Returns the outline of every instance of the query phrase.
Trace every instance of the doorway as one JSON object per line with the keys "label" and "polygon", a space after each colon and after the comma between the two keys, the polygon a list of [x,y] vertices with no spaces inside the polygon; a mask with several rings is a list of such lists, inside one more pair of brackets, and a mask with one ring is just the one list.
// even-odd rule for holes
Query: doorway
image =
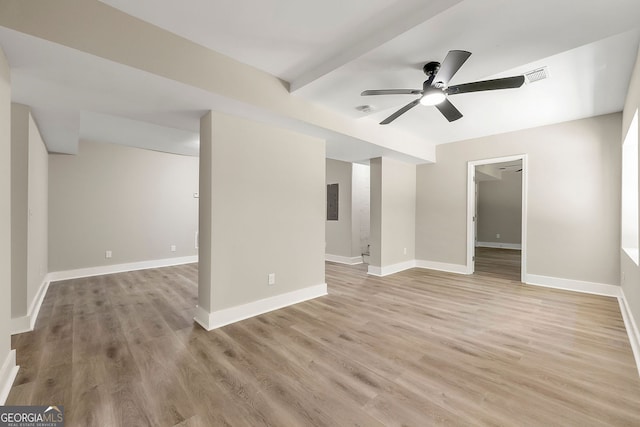
{"label": "doorway", "polygon": [[526,277],[526,207],[527,191],[527,161],[526,154],[468,162],[467,235],[467,273],[524,282]]}

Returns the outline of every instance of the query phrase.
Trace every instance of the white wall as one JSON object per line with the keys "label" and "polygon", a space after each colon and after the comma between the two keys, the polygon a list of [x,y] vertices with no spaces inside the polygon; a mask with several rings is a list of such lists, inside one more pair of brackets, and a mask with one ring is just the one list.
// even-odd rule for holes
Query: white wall
{"label": "white wall", "polygon": [[28,208],[28,234],[27,291],[27,302],[29,308],[34,302],[37,294],[44,282],[48,269],[48,152],[37,126],[31,114],[29,114],[29,139]]}
{"label": "white wall", "polygon": [[[217,315],[239,306],[250,306],[242,313],[259,314],[251,311],[252,302],[303,291],[310,288],[321,287],[327,292],[324,283],[325,199],[325,146],[324,141],[252,121],[218,113],[208,113],[201,121],[200,181],[201,185],[201,243],[199,285],[199,307],[206,318],[198,320],[207,328],[216,327]],[[269,273],[275,273],[275,284],[268,285]]]}
{"label": "white wall", "polygon": [[383,220],[382,209],[383,211],[383,172],[382,168],[383,158],[375,158],[370,160],[370,246],[369,271],[375,273],[380,273],[382,265],[382,248],[383,242],[382,238]]}
{"label": "white wall", "polygon": [[523,154],[528,154],[528,211],[527,272],[531,274],[614,285],[619,285],[620,241],[620,163],[621,115],[618,113],[438,146],[436,164],[418,166],[417,185],[416,259],[459,265],[466,264],[466,213],[467,161]]}
{"label": "white wall", "polygon": [[389,267],[400,264],[412,262],[415,258],[416,187],[416,166],[387,158],[377,158],[370,161],[371,186],[371,255],[369,272],[373,274],[387,274]]}
{"label": "white wall", "polygon": [[15,352],[11,350],[11,202],[11,136],[10,132],[11,126],[11,95],[9,66],[4,53],[0,47],[0,405],[4,404],[16,373],[15,358]]}
{"label": "white wall", "polygon": [[365,252],[369,243],[370,213],[370,166],[330,159],[326,159],[326,185],[339,183],[339,212],[338,221],[326,221],[325,229],[326,247],[326,260],[349,263],[357,263],[362,261],[361,254]]}
{"label": "white wall", "polygon": [[415,231],[416,209],[416,166],[391,159],[383,158],[382,163],[382,202],[382,238],[383,242],[382,249],[382,265],[387,266],[415,259]]}
{"label": "white wall", "polygon": [[325,235],[326,243],[325,254],[348,258],[352,256],[352,225],[353,221],[352,214],[352,163],[330,159],[326,159],[326,185],[338,184],[339,197],[338,204],[338,220],[325,220]]}
{"label": "white wall", "polygon": [[[626,252],[619,247],[618,250],[621,255],[621,263],[622,287],[631,313],[636,322],[640,324],[640,267],[628,256]],[[627,133],[636,110],[640,107],[640,52],[639,50],[626,100],[623,115],[621,137],[619,143],[621,144],[624,137]],[[640,123],[638,131],[640,132]]]}
{"label": "white wall", "polygon": [[39,292],[45,284],[45,277],[48,271],[48,153],[39,131],[28,107],[20,104],[12,104],[12,123],[11,127],[12,141],[12,171],[12,306],[11,310],[15,331],[23,331],[27,329],[31,319],[26,319],[26,325],[20,326],[24,319],[32,313]]}
{"label": "white wall", "polygon": [[370,166],[366,165],[354,163],[352,166],[352,256],[359,256],[366,251],[369,243],[370,227]]}
{"label": "white wall", "polygon": [[[510,172],[503,172],[500,179],[482,181],[478,182],[477,241],[481,242],[501,244],[521,244],[522,222],[522,173],[508,171]],[[495,236],[500,233],[499,239]]]}
{"label": "white wall", "polygon": [[[79,155],[51,154],[49,158],[49,270],[53,272],[109,265],[192,256],[197,255],[195,240],[198,218],[198,201],[193,194],[198,192],[198,158],[183,156],[116,145],[81,141]],[[112,258],[105,259],[106,250],[112,250]],[[176,252],[171,251],[171,245],[176,245]]]}
{"label": "white wall", "polygon": [[28,208],[29,148],[29,108],[20,104],[12,104],[11,109],[11,225],[12,232],[11,241],[12,252],[11,261],[12,266],[11,270],[12,296],[11,313],[13,319],[27,314],[27,297],[28,225]]}

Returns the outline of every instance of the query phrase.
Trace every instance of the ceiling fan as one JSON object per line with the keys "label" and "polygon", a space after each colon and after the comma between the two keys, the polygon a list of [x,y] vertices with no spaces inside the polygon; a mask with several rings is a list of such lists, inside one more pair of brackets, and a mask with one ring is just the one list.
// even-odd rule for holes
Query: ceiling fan
{"label": "ceiling fan", "polygon": [[470,52],[459,50],[451,50],[447,55],[442,64],[438,62],[430,62],[424,65],[423,71],[428,77],[423,84],[423,89],[398,89],[366,90],[361,93],[362,96],[381,95],[420,95],[420,97],[406,105],[382,121],[381,125],[389,124],[400,116],[419,104],[436,107],[445,117],[450,122],[460,119],[464,115],[446,98],[450,95],[473,92],[515,88],[521,87],[525,80],[524,76],[518,76],[447,86],[450,80],[472,54]]}

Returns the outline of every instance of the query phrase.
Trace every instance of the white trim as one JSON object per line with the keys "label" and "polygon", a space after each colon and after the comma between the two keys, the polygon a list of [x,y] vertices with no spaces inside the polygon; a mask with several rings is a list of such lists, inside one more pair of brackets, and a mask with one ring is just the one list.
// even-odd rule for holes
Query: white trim
{"label": "white trim", "polygon": [[367,273],[374,276],[383,277],[413,268],[428,269],[466,275],[472,274],[465,265],[444,263],[440,262],[423,260],[411,260],[387,266],[380,267],[369,265]]}
{"label": "white trim", "polygon": [[618,299],[622,316],[629,339],[639,375],[640,375],[640,333],[635,320],[629,306],[623,289],[620,289],[620,295]]}
{"label": "white trim", "polygon": [[208,331],[262,314],[292,305],[322,296],[327,295],[327,285],[324,283],[262,299],[241,305],[211,312],[209,312],[198,306],[196,309],[194,320]]}
{"label": "white trim", "polygon": [[11,319],[11,335],[33,331],[37,320],[42,303],[45,297],[50,283],[48,274],[46,275],[35,297],[30,306],[27,315]]}
{"label": "white trim", "polygon": [[384,276],[404,271],[410,269],[415,268],[416,264],[416,260],[410,260],[391,265],[382,267],[382,273]]}
{"label": "white trim", "polygon": [[0,370],[0,406],[5,404],[11,389],[11,388],[19,370],[19,366],[16,365],[16,354],[15,350],[10,350],[5,359]]}
{"label": "white trim", "polygon": [[466,260],[467,274],[473,274],[475,267],[475,263],[473,259],[475,244],[475,227],[473,218],[475,215],[475,166],[513,161],[522,160],[522,225],[521,248],[522,252],[521,259],[521,281],[525,283],[527,275],[527,254],[526,250],[527,236],[527,207],[528,185],[528,158],[527,154],[516,155],[472,161],[468,161],[467,186],[467,258]]}
{"label": "white trim", "polygon": [[31,320],[29,315],[25,315],[19,317],[11,318],[10,328],[11,330],[11,335],[19,334],[33,331],[33,329],[30,324],[31,324]]}
{"label": "white trim", "polygon": [[423,260],[416,260],[416,267],[418,268],[434,270],[446,272],[459,274],[463,274],[467,275],[472,273],[466,265],[445,263],[433,261]]}
{"label": "white trim", "polygon": [[33,330],[42,304],[47,293],[50,282],[48,275],[46,275],[29,309],[30,323],[31,330]]}
{"label": "white trim", "polygon": [[637,248],[627,248],[623,247],[622,249],[626,254],[638,267],[640,258],[640,250]]}
{"label": "white trim", "polygon": [[521,235],[521,283],[527,276],[527,247],[528,225],[528,157],[525,153],[522,157],[522,202]]}
{"label": "white trim", "polygon": [[195,321],[206,330],[210,330],[214,328],[209,326],[209,317],[210,313],[209,312],[198,305],[196,305],[194,316],[194,321]]}
{"label": "white trim", "polygon": [[489,242],[476,242],[475,246],[478,247],[493,248],[510,249],[515,250],[519,250],[523,249],[521,244],[513,243],[509,243]]}
{"label": "white trim", "polygon": [[380,267],[369,265],[368,264],[367,270],[367,274],[375,276],[382,277],[383,276],[382,272],[382,268]]}
{"label": "white trim", "polygon": [[393,274],[410,269],[416,267],[416,260],[411,260],[403,262],[394,264],[387,266],[379,267],[368,265],[368,274],[375,276],[382,277]]}
{"label": "white trim", "polygon": [[329,254],[325,254],[325,261],[333,262],[342,264],[353,265],[360,264],[364,262],[362,256],[351,257],[347,257],[338,255]]}
{"label": "white trim", "polygon": [[172,266],[198,262],[198,255],[190,256],[144,261],[129,263],[101,266],[91,267],[65,271],[52,272],[48,274],[48,281],[54,281],[65,280],[109,274],[148,269]]}
{"label": "white trim", "polygon": [[526,284],[579,292],[614,297],[619,297],[621,294],[621,288],[615,285],[591,282],[538,275],[528,274],[524,282]]}

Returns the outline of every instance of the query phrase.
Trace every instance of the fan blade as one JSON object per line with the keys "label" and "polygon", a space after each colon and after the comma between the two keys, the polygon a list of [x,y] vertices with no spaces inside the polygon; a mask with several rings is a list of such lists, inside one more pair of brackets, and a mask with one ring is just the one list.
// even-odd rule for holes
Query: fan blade
{"label": "fan blade", "polygon": [[518,88],[522,86],[525,80],[524,76],[515,76],[513,77],[503,78],[491,80],[481,81],[457,85],[451,86],[446,89],[446,93],[450,95],[473,92],[505,89]]}
{"label": "fan blade", "polygon": [[406,105],[381,122],[380,123],[381,125],[385,125],[390,123],[396,119],[401,115],[405,113],[411,109],[412,108],[419,104],[419,99],[417,99]]}
{"label": "fan blade", "polygon": [[450,122],[457,120],[463,117],[462,113],[447,99],[440,103],[435,105],[435,106],[445,117]]}
{"label": "fan blade", "polygon": [[361,96],[378,95],[418,95],[422,94],[422,90],[412,89],[385,89],[383,90],[366,90],[361,93]]}
{"label": "fan blade", "polygon": [[471,55],[470,52],[459,50],[451,50],[447,55],[440,67],[440,68],[433,81],[436,82],[441,82],[446,86],[450,80],[462,66]]}

